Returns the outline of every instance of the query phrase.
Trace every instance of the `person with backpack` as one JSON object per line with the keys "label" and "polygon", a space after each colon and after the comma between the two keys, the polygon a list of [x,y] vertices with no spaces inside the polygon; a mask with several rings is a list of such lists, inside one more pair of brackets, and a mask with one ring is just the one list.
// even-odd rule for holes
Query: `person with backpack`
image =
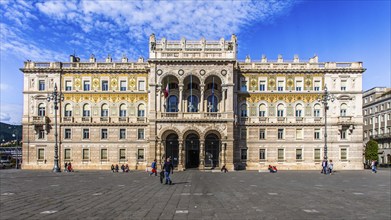
{"label": "person with backpack", "polygon": [[154,173],[156,177],[157,175],[157,162],[155,161],[157,161],[155,158],[151,165],[152,170],[150,174],[151,177],[153,175]]}
{"label": "person with backpack", "polygon": [[173,166],[170,160],[170,158],[167,158],[167,160],[164,164],[163,167],[165,179],[165,184],[166,184],[172,185],[172,182],[170,178],[170,173],[173,174],[174,167]]}

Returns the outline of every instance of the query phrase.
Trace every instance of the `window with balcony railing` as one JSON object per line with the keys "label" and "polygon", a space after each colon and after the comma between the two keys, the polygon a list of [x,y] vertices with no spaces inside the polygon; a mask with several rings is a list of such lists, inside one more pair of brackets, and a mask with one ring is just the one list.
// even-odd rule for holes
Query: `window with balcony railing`
{"label": "window with balcony railing", "polygon": [[38,116],[42,117],[45,116],[46,112],[45,114],[45,108],[44,103],[43,105],[42,103],[38,105]]}
{"label": "window with balcony railing", "polygon": [[45,89],[45,81],[43,80],[39,80],[39,91],[44,91]]}
{"label": "window with balcony railing", "polygon": [[102,80],[102,91],[108,91],[109,90],[108,81],[106,80]]}

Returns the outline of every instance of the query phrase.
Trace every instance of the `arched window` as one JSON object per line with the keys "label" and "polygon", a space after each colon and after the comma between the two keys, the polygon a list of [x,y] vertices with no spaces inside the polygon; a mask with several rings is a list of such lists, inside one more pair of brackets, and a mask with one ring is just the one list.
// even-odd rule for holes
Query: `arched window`
{"label": "arched window", "polygon": [[126,109],[126,105],[125,104],[121,104],[119,110],[119,116],[122,117],[126,117],[127,115]]}
{"label": "arched window", "polygon": [[320,111],[321,113],[321,108],[320,104],[315,104],[314,107],[314,115],[312,116],[316,117],[320,117],[321,116]]}
{"label": "arched window", "polygon": [[137,116],[140,117],[145,117],[145,105],[144,104],[140,104],[138,107],[138,109]]}
{"label": "arched window", "polygon": [[295,112],[295,116],[298,117],[303,117],[303,106],[301,104],[297,104],[296,107]]}
{"label": "arched window", "polygon": [[243,117],[247,117],[248,113],[247,115],[247,105],[246,104],[242,104],[240,110],[240,116]]}
{"label": "arched window", "polygon": [[198,112],[198,97],[194,95],[190,96],[188,98],[188,112]]}
{"label": "arched window", "polygon": [[108,105],[107,104],[103,104],[101,108],[101,117],[108,117],[109,113],[107,112],[109,112]]}
{"label": "arched window", "polygon": [[260,104],[259,109],[259,117],[266,117],[266,105],[264,104]]}
{"label": "arched window", "polygon": [[176,96],[173,95],[169,96],[169,97],[167,101],[167,110],[165,111],[170,112],[177,112],[178,110],[178,98]]}
{"label": "arched window", "polygon": [[45,108],[44,103],[43,105],[42,103],[38,105],[38,116],[41,116],[42,117],[46,115],[45,110]]}
{"label": "arched window", "polygon": [[72,115],[72,108],[71,104],[67,103],[69,104],[66,104],[64,110],[65,110],[64,113],[65,117],[71,117]]}
{"label": "arched window", "polygon": [[284,110],[285,108],[283,104],[279,104],[277,107],[277,117],[284,117]]}
{"label": "arched window", "polygon": [[83,117],[90,117],[90,115],[91,109],[89,104],[85,104],[83,107]]}
{"label": "arched window", "polygon": [[347,104],[343,103],[342,105],[341,103],[340,110],[340,116],[347,116]]}
{"label": "arched window", "polygon": [[207,100],[208,104],[207,108],[208,110],[208,112],[218,112],[218,101],[216,96],[215,95],[211,96],[213,95],[209,96]]}

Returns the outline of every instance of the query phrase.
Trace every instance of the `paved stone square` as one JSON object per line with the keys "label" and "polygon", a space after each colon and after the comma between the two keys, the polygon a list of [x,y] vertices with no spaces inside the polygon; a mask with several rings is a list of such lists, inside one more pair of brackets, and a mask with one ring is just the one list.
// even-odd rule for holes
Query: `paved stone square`
{"label": "paved stone square", "polygon": [[343,171],[327,176],[314,171],[284,171],[274,174],[263,172],[251,172],[245,171],[224,173],[216,172],[207,172],[192,170],[174,173],[173,178],[174,185],[161,185],[158,177],[150,177],[146,172],[112,173],[108,171],[85,171],[70,173],[53,173],[49,171],[0,170],[1,184],[1,192],[0,201],[1,219],[163,219],[364,219],[389,220],[391,215],[390,183],[391,179],[390,169],[384,169],[373,175],[369,170],[359,171]]}

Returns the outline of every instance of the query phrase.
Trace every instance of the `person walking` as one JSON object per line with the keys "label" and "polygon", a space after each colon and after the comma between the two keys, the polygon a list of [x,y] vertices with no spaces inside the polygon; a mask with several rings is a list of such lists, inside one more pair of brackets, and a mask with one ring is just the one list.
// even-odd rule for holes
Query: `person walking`
{"label": "person walking", "polygon": [[115,169],[116,173],[117,172],[119,171],[119,167],[118,164],[116,164]]}
{"label": "person walking", "polygon": [[322,169],[321,173],[326,174],[327,174],[327,172],[328,164],[326,159],[324,159],[322,163]]}
{"label": "person walking", "polygon": [[154,173],[156,177],[157,175],[157,161],[155,158],[151,165],[152,170],[150,174],[151,177]]}
{"label": "person walking", "polygon": [[377,173],[377,161],[376,160],[372,160],[371,166],[372,168],[372,173]]}
{"label": "person walking", "polygon": [[333,164],[332,160],[329,160],[328,169],[329,174],[331,175],[333,171]]}
{"label": "person walking", "polygon": [[114,172],[115,172],[115,167],[113,163],[111,166],[111,171]]}
{"label": "person walking", "polygon": [[67,166],[68,168],[68,163],[66,161],[64,167],[64,172],[66,172],[68,171],[67,168],[68,170]]}
{"label": "person walking", "polygon": [[121,168],[122,172],[125,172],[125,165],[123,164],[122,163]]}
{"label": "person walking", "polygon": [[172,184],[172,182],[170,177],[170,173],[173,174],[174,167],[173,166],[170,160],[170,158],[167,158],[167,159],[163,166],[164,173],[165,179],[165,184],[173,185]]}

